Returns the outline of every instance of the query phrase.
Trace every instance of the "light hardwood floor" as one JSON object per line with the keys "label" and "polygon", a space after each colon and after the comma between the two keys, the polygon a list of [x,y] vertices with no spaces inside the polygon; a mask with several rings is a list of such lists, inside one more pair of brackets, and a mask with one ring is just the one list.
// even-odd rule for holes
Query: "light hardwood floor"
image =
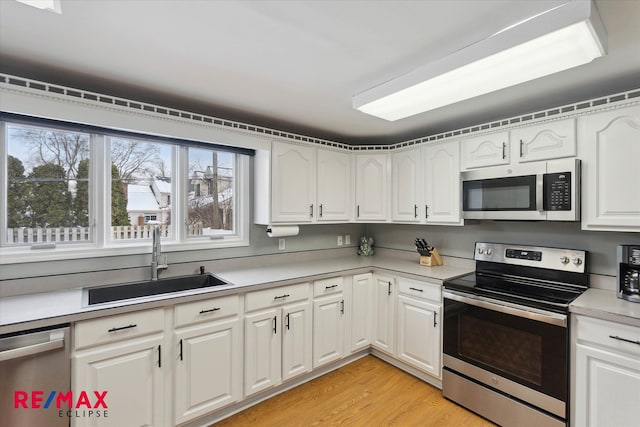
{"label": "light hardwood floor", "polygon": [[218,423],[214,427],[257,426],[263,427],[272,426],[286,427],[293,426],[365,426],[371,427],[384,426],[452,426],[483,427],[495,425],[488,421],[443,398],[441,391],[373,356],[367,356],[346,366],[272,398]]}

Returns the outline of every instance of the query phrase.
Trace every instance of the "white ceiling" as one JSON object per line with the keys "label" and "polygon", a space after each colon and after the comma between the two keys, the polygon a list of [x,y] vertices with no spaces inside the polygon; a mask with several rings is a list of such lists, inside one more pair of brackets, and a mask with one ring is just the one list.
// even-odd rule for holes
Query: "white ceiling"
{"label": "white ceiling", "polygon": [[13,74],[222,117],[349,143],[391,143],[640,87],[640,0],[599,0],[596,4],[608,33],[608,54],[588,65],[391,123],[359,112],[351,107],[351,96],[407,72],[427,61],[468,45],[529,16],[566,1],[559,0],[285,1],[141,0],[62,0],[62,15],[36,9],[11,0],[0,0],[0,70]]}

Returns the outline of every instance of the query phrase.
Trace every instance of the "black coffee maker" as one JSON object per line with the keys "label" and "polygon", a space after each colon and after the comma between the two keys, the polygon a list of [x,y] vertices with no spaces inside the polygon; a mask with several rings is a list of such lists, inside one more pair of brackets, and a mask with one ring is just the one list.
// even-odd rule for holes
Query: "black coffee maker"
{"label": "black coffee maker", "polygon": [[617,247],[617,262],[618,266],[617,277],[618,288],[617,297],[634,302],[640,302],[640,245],[621,245]]}

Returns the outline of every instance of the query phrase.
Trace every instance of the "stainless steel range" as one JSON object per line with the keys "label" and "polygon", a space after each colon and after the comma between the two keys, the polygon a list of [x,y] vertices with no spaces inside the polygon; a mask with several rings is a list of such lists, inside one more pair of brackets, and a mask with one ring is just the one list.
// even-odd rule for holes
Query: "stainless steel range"
{"label": "stainless steel range", "polygon": [[487,243],[475,243],[476,273],[444,282],[443,365],[443,393],[445,397],[503,426],[566,426],[568,422],[568,390],[569,354],[568,305],[588,288],[587,251],[507,244]]}

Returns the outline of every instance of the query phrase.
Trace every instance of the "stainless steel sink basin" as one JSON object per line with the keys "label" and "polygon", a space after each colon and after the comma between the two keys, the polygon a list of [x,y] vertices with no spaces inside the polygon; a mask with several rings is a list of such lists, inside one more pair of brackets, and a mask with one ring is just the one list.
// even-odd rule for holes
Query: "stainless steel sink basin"
{"label": "stainless steel sink basin", "polygon": [[210,287],[227,285],[228,283],[209,273],[200,274],[159,279],[155,281],[149,281],[88,288],[88,304],[91,305],[143,297]]}

